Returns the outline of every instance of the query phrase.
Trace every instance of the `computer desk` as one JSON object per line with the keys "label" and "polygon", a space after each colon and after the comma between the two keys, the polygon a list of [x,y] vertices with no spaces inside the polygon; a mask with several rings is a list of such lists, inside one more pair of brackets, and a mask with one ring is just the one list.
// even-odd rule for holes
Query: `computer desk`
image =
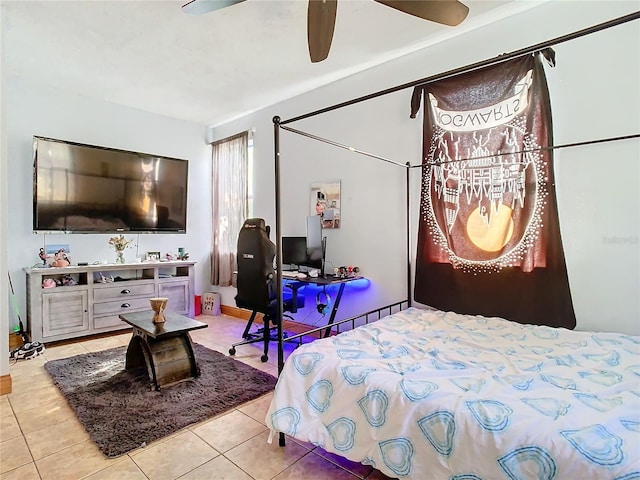
{"label": "computer desk", "polygon": [[325,338],[330,336],[332,326],[335,320],[345,286],[349,282],[363,278],[360,276],[340,277],[331,275],[326,275],[322,277],[313,277],[309,276],[302,278],[295,278],[283,277],[283,281],[289,283],[312,284],[325,287],[332,285],[339,285],[338,291],[332,306],[330,316],[323,337]]}

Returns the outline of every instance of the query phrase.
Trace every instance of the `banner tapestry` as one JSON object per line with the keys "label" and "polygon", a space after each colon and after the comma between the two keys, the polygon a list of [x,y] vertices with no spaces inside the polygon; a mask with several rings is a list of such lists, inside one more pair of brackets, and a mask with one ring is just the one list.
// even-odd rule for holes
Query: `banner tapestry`
{"label": "banner tapestry", "polygon": [[422,180],[419,229],[414,300],[443,310],[502,317],[518,322],[575,328],[575,318],[569,287],[557,213],[553,167],[552,132],[550,103],[541,55],[531,55],[415,88],[412,103],[414,117],[422,97],[424,102],[424,127]]}

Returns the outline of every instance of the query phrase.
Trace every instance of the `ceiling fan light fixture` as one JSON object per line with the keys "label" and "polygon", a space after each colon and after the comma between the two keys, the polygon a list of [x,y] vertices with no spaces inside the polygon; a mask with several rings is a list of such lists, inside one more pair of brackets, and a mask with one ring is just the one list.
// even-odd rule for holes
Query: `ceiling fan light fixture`
{"label": "ceiling fan light fixture", "polygon": [[183,13],[190,15],[199,15],[211,12],[217,10],[243,2],[244,0],[192,0],[182,6]]}

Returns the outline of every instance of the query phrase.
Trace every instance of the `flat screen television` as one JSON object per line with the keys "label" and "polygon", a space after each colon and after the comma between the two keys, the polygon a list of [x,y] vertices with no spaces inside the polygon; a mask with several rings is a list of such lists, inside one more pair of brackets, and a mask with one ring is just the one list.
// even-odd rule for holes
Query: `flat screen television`
{"label": "flat screen television", "polygon": [[88,233],[129,231],[134,232],[186,233],[188,161],[169,157],[88,145],[66,141],[34,136],[33,201],[33,232],[51,232],[55,231]]}

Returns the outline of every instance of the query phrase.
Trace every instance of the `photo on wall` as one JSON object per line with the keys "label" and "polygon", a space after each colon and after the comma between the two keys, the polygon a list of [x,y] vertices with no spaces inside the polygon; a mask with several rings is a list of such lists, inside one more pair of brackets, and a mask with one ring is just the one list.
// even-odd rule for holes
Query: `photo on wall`
{"label": "photo on wall", "polygon": [[341,202],[340,197],[341,193],[340,189],[341,185],[339,180],[335,181],[323,182],[315,182],[311,184],[310,195],[310,211],[311,215],[320,215],[323,219],[322,224],[324,229],[335,229],[340,228],[341,218],[340,214]]}

